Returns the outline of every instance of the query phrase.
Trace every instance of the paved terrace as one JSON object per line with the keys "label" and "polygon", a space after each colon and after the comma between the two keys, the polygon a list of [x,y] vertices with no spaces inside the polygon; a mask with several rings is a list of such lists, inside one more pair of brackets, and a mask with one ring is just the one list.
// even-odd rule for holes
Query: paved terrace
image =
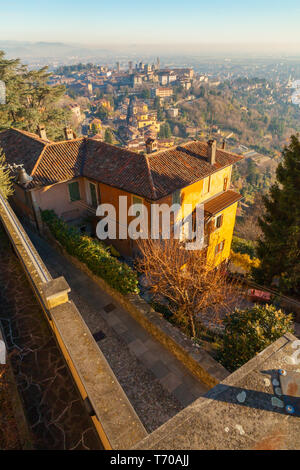
{"label": "paved terrace", "polygon": [[25,409],[35,449],[59,450],[64,449],[103,449],[100,441],[59,349],[55,341],[51,330],[27,280],[19,261],[10,248],[8,240],[0,222],[0,320],[4,330],[13,370]]}
{"label": "paved terrace", "polygon": [[69,296],[75,303],[105,357],[147,431],[151,432],[157,428],[208,391],[208,387],[196,378],[170,353],[147,332],[120,306],[89,277],[81,271],[48,244],[48,242],[26,227],[27,232],[43,261],[53,277],[64,276],[71,288]]}
{"label": "paved terrace", "polygon": [[[140,450],[170,450],[174,449],[193,450],[300,450],[300,377],[299,342],[293,334],[286,333],[208,392],[205,397],[201,397],[139,443],[134,448]],[[293,414],[288,414],[285,410],[286,405],[293,405]],[[281,369],[285,370],[285,377],[278,374]]]}

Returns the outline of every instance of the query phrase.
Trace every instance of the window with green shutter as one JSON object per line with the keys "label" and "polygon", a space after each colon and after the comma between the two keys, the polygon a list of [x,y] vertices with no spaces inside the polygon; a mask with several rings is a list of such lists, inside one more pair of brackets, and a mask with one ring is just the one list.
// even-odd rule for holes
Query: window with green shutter
{"label": "window with green shutter", "polygon": [[92,207],[97,208],[98,204],[96,191],[96,187],[93,183],[89,183],[90,191],[91,201]]}
{"label": "window with green shutter", "polygon": [[180,204],[181,206],[181,190],[179,189],[180,190],[176,190],[172,195],[172,204]]}
{"label": "window with green shutter", "polygon": [[76,182],[69,183],[68,186],[69,190],[69,194],[71,202],[77,201],[80,200],[80,195],[79,184],[76,180]]}
{"label": "window with green shutter", "polygon": [[[133,205],[138,204],[143,204],[143,199],[139,197],[135,196],[134,197],[133,195],[132,200]],[[137,210],[136,217],[140,216],[140,212],[138,211]]]}

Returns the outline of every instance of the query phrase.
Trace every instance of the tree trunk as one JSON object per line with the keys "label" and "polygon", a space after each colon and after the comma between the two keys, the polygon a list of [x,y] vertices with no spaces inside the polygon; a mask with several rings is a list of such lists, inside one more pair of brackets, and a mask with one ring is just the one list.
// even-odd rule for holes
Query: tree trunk
{"label": "tree trunk", "polygon": [[195,324],[194,320],[193,315],[189,315],[190,323],[192,337],[196,337],[196,333]]}

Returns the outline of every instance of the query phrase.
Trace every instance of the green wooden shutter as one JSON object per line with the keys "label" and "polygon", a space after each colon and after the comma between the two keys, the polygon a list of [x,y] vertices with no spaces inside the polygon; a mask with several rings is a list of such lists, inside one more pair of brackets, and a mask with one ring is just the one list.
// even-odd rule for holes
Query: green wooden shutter
{"label": "green wooden shutter", "polygon": [[180,190],[176,190],[172,195],[172,204],[181,204],[181,190],[179,189]]}
{"label": "green wooden shutter", "polygon": [[91,202],[93,207],[96,208],[97,208],[98,202],[97,203],[96,186],[94,184],[90,183],[89,184],[90,188]]}
{"label": "green wooden shutter", "polygon": [[[138,204],[143,204],[143,199],[136,196],[132,196],[134,197],[132,199],[133,205]],[[137,211],[136,217],[138,217],[140,215],[140,211]]]}
{"label": "green wooden shutter", "polygon": [[80,200],[79,182],[73,182],[68,185],[70,198],[71,202]]}

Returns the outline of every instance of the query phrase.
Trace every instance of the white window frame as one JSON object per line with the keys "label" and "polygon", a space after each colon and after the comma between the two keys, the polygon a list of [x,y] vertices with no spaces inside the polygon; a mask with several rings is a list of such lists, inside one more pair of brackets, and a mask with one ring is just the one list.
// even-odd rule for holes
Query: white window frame
{"label": "white window frame", "polygon": [[92,199],[90,189],[90,184],[94,185],[96,192],[97,206],[99,205],[99,201],[98,192],[97,184],[89,180],[86,180],[86,192],[87,202],[90,207],[94,207],[92,205]]}
{"label": "white window frame", "polygon": [[[202,190],[203,195],[209,194],[211,189],[211,175],[210,175],[205,178],[204,177],[203,188],[203,192]],[[204,191],[205,186],[206,182],[206,179],[208,183],[207,186],[208,190],[206,191]]]}
{"label": "white window frame", "polygon": [[219,214],[214,217],[214,224],[215,230],[219,230],[222,226],[223,224],[223,219],[221,225],[219,226],[221,227],[217,227],[217,220],[220,216],[222,219],[224,218],[223,213]]}

